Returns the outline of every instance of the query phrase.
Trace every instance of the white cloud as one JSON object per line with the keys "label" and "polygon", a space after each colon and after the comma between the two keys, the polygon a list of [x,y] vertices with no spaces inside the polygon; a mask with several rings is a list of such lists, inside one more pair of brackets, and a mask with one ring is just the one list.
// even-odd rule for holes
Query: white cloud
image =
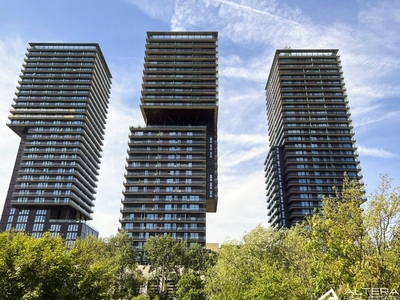
{"label": "white cloud", "polygon": [[0,128],[0,145],[2,161],[1,160],[0,177],[0,191],[2,192],[0,195],[0,210],[2,210],[9,184],[20,139],[11,129],[4,125],[8,120],[9,110],[10,110],[17,84],[19,71],[22,67],[22,63],[27,43],[19,37],[13,37],[15,38],[1,39],[0,42],[0,91],[0,117],[2,121]]}
{"label": "white cloud", "polygon": [[370,125],[374,123],[379,122],[386,120],[392,120],[399,121],[400,111],[391,111],[393,112],[389,112],[382,114],[373,114],[375,115],[368,114],[368,115],[358,119],[360,120],[357,122],[357,126],[363,126]]}
{"label": "white cloud", "polygon": [[214,214],[207,214],[207,242],[222,242],[228,238],[237,238],[243,235],[244,232],[249,230],[257,225],[261,223],[266,224],[267,216],[264,176],[262,170],[254,172],[248,172],[239,176],[228,176],[224,175],[219,177],[219,195],[218,212]]}
{"label": "white cloud", "polygon": [[152,18],[155,19],[159,19],[164,21],[165,22],[169,22],[174,12],[175,6],[175,1],[173,0],[168,1],[162,0],[150,0],[152,1],[144,0],[125,0],[128,2],[135,5],[141,10]]}
{"label": "white cloud", "polygon": [[[260,201],[264,196],[254,194],[264,192],[264,183],[262,179],[263,168],[262,164],[267,153],[268,141],[264,138],[265,148],[260,140],[267,134],[264,88],[269,72],[275,49],[287,46],[294,48],[332,48],[340,50],[352,114],[355,124],[366,129],[383,121],[395,123],[399,120],[398,106],[389,106],[388,98],[392,99],[391,104],[400,96],[398,80],[399,76],[400,62],[398,52],[400,35],[398,35],[399,21],[398,12],[399,2],[395,0],[375,1],[359,1],[358,25],[334,22],[329,25],[316,24],[311,14],[319,11],[303,11],[296,7],[290,7],[274,0],[267,1],[255,0],[177,0],[174,12],[170,20],[171,30],[215,30],[219,32],[220,80],[219,135],[219,187],[220,203],[218,213],[208,216],[209,236],[220,238],[227,231],[232,235],[241,234],[250,227],[247,216],[257,216],[267,211],[262,206],[243,206],[243,202]],[[367,157],[390,157],[394,154],[381,149],[360,147],[360,152]],[[253,186],[250,179],[257,168],[261,180]],[[237,194],[241,195],[245,200],[237,200]],[[252,191],[247,190],[247,184],[253,187]],[[243,195],[243,189],[249,194]]]}
{"label": "white cloud", "polygon": [[243,149],[237,148],[230,151],[226,151],[219,156],[219,167],[221,171],[228,172],[237,172],[239,173],[246,172],[245,170],[241,170],[238,168],[240,164],[245,162],[254,161],[255,158],[259,158],[260,167],[261,166],[268,150],[267,147],[252,147],[249,149]]}
{"label": "white cloud", "polygon": [[363,10],[359,14],[359,22],[363,25],[359,31],[359,37],[363,39],[373,47],[378,47],[382,49],[387,48],[385,49],[398,52],[398,46],[400,42],[400,37],[397,30],[400,26],[400,20],[399,16],[400,12],[400,5],[399,1],[393,0],[385,1],[378,2],[374,1],[366,3]]}
{"label": "white cloud", "polygon": [[380,158],[387,158],[385,159],[393,158],[398,156],[398,154],[387,151],[381,148],[367,147],[358,145],[358,149],[361,155],[362,154],[364,156],[370,156]]}
{"label": "white cloud", "polygon": [[228,133],[222,130],[220,130],[218,134],[218,141],[227,144],[237,144],[245,146],[252,146],[261,145],[266,146],[267,144],[268,138],[266,134],[238,134]]}
{"label": "white cloud", "polygon": [[134,126],[143,125],[144,123],[139,107],[139,99],[136,95],[140,95],[141,79],[140,73],[134,71],[141,68],[141,62],[136,65],[127,63],[122,68],[111,64],[110,68],[113,75],[113,81],[109,108],[107,118],[107,125],[102,156],[98,186],[92,224],[95,228],[99,230],[101,236],[107,236],[114,235],[120,225],[119,221],[122,195],[125,167],[127,154],[129,130],[129,126]]}
{"label": "white cloud", "polygon": [[[152,18],[150,26],[160,26],[160,30],[167,30],[164,25],[153,20],[160,20],[175,30],[219,31],[219,93],[220,97],[219,118],[219,212],[207,216],[209,240],[221,242],[228,235],[232,237],[242,236],[243,232],[266,220],[265,192],[263,164],[268,148],[264,88],[275,49],[290,46],[294,48],[339,48],[341,55],[354,123],[364,129],[390,122],[396,126],[399,122],[399,107],[396,100],[400,95],[398,80],[399,76],[400,62],[398,51],[400,38],[398,31],[400,24],[399,0],[372,1],[374,0],[359,0],[358,24],[333,23],[329,26],[318,24],[313,17],[318,11],[303,11],[299,8],[285,5],[277,0],[126,0]],[[139,106],[143,57],[137,58],[126,57],[120,67],[117,63],[108,63],[114,77],[99,182],[93,225],[100,230],[102,236],[115,234],[118,223],[124,169],[129,130],[129,126],[143,124]],[[5,124],[18,77],[13,74],[18,74],[27,42],[17,38],[0,40],[0,112]],[[4,125],[0,129],[0,145],[3,159],[0,174],[0,190],[6,192],[19,141],[17,135]],[[360,147],[360,151],[365,157],[363,165],[372,157],[391,158],[398,155],[382,149]],[[397,143],[397,136],[389,136],[390,143]],[[143,43],[137,42],[142,55]],[[367,175],[367,169],[363,166],[363,173]],[[386,133],[382,125],[382,137]],[[137,65],[127,63],[137,61]]]}

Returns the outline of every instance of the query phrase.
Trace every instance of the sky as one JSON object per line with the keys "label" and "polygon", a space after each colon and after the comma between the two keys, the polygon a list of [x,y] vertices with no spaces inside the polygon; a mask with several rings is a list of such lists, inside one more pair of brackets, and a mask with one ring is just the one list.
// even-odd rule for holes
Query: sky
{"label": "sky", "polygon": [[219,200],[217,213],[207,214],[207,242],[221,243],[226,240],[239,238],[258,224],[267,225],[267,215],[264,176],[264,162],[268,149],[268,137],[265,98],[265,87],[275,50],[289,46],[294,49],[328,48],[339,49],[366,188],[368,194],[375,192],[380,182],[380,174],[387,174],[394,179],[393,186],[400,186],[400,139],[397,131],[400,125],[400,1],[395,0],[199,0],[34,0],[0,1],[0,211],[4,203],[19,142],[19,138],[6,125],[28,42],[98,42],[113,76],[113,81],[93,220],[89,223],[100,231],[100,236],[107,237],[116,234],[119,224],[129,126],[144,125],[139,108],[146,31],[219,31],[219,115],[218,124]]}

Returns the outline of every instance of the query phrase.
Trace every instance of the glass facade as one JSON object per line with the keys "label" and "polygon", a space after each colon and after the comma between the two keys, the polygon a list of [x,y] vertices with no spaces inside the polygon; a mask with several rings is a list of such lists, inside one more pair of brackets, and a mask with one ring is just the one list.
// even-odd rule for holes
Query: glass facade
{"label": "glass facade", "polygon": [[217,32],[149,32],[147,37],[144,64],[141,104],[141,110],[147,127],[130,127],[129,145],[121,213],[121,229],[127,230],[134,239],[134,245],[140,252],[144,243],[150,236],[168,234],[175,238],[186,240],[190,243],[199,243],[205,246],[206,238],[206,212],[215,212],[217,207],[217,131],[218,85]]}
{"label": "glass facade", "polygon": [[[40,236],[45,231],[62,234],[68,239],[75,240],[80,234],[82,223],[92,218],[97,178],[111,83],[111,76],[98,44],[49,44],[31,43],[28,49],[11,111],[9,127],[20,136],[21,140],[1,221],[0,230],[14,228]],[[74,222],[78,229],[70,232],[69,228]]]}
{"label": "glass facade", "polygon": [[266,86],[266,98],[270,149],[265,162],[265,167],[268,213],[268,220],[271,225],[277,227],[288,227],[303,220],[305,216],[314,212],[314,208],[321,208],[321,195],[334,195],[332,186],[341,187],[345,173],[352,179],[362,180],[361,172],[350,112],[338,50],[293,50],[277,50]]}

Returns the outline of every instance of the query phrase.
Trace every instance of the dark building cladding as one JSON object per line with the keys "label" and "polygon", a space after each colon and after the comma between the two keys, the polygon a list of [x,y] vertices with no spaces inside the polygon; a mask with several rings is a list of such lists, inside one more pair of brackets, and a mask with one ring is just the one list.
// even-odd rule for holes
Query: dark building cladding
{"label": "dark building cladding", "polygon": [[206,237],[206,212],[216,212],[217,206],[217,126],[218,104],[218,69],[217,32],[148,32],[147,36],[144,63],[141,104],[141,109],[146,127],[130,127],[129,145],[122,204],[121,229],[127,230],[134,240],[134,245],[140,252],[145,241],[151,236],[169,234],[174,238],[186,240],[189,244],[198,242],[205,247]]}
{"label": "dark building cladding", "polygon": [[85,222],[92,219],[96,185],[111,84],[111,75],[98,44],[94,43],[30,43],[28,49],[11,111],[9,126],[21,139],[0,224],[0,231],[14,229],[18,231],[25,231],[36,237],[40,237],[44,232],[49,231],[55,234],[61,234],[68,240],[74,240],[79,237],[99,234]]}
{"label": "dark building cladding", "polygon": [[346,172],[350,179],[362,180],[362,178],[350,112],[338,50],[298,50],[287,49],[276,51],[269,77],[266,86],[266,98],[270,149],[265,162],[265,171],[268,212],[268,222],[274,227],[289,227],[298,222],[302,221],[306,215],[312,214],[315,208],[321,208],[321,195],[334,195],[333,186],[340,188]]}

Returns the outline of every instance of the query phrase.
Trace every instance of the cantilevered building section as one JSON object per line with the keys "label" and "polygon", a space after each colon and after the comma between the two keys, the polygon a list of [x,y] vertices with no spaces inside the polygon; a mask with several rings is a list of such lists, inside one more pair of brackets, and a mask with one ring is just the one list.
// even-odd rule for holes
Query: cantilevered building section
{"label": "cantilevered building section", "polygon": [[60,233],[68,240],[75,240],[77,236],[98,235],[96,231],[89,227],[85,222],[92,219],[96,185],[111,84],[111,75],[98,44],[30,43],[25,60],[11,111],[9,127],[20,136],[21,140],[1,220],[0,230],[14,229],[28,232],[38,237],[45,231]]}
{"label": "cantilevered building section", "polygon": [[306,215],[313,213],[314,209],[321,206],[321,195],[334,195],[333,186],[342,187],[345,171],[351,179],[362,179],[354,134],[338,50],[288,50],[276,50],[276,52],[266,87],[266,98],[270,149],[265,162],[265,167],[268,213],[268,222],[275,227],[289,227],[298,222],[303,220]]}
{"label": "cantilevered building section", "polygon": [[217,206],[217,133],[218,85],[217,32],[149,32],[147,36],[143,77],[141,104],[141,110],[147,127],[131,127],[125,178],[121,228],[130,232],[139,251],[150,236],[169,234],[174,238],[186,240],[190,243],[199,243],[205,246],[206,238],[206,212],[216,212]]}

